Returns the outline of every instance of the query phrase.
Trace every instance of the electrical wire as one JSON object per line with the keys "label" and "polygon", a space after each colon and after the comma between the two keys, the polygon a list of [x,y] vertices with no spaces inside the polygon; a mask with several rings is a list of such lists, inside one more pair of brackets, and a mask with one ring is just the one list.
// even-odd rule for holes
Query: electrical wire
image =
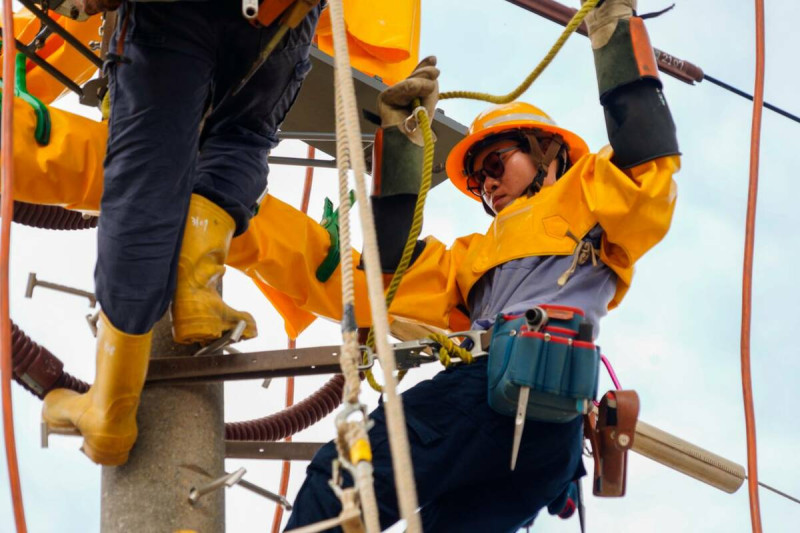
{"label": "electrical wire", "polygon": [[765,483],[758,481],[758,485],[770,491],[791,501],[800,504],[800,499],[788,494]]}
{"label": "electrical wire", "polygon": [[[727,83],[706,74],[704,74],[704,79],[716,85],[751,101],[755,100],[753,96]],[[763,102],[762,106],[796,122],[800,123],[800,117],[797,116],[767,102]]]}
{"label": "electrical wire", "polygon": [[[310,199],[311,188],[313,184],[314,168],[310,166],[306,168],[304,185],[301,203],[301,212],[307,214]],[[291,468],[291,462],[287,460],[282,463],[281,478],[279,488],[279,494],[285,498],[287,494]],[[283,515],[283,506],[277,505],[273,520],[272,533],[279,533]],[[286,407],[293,405],[294,399],[294,377],[287,377],[286,400]],[[307,159],[315,159],[315,148],[309,145],[307,149]],[[296,349],[296,339],[289,339],[288,349]],[[291,434],[284,441],[291,442]]]}
{"label": "electrical wire", "polygon": [[[291,462],[284,459],[282,466],[281,477],[279,487],[279,495],[286,497],[288,490],[288,485],[290,476]],[[283,505],[277,504],[273,519],[272,533],[279,533],[283,517]],[[294,399],[294,377],[287,377],[286,400],[286,407],[292,406]],[[297,348],[295,339],[289,339],[288,346],[289,350]],[[292,438],[290,435],[285,438],[285,442],[291,442]]]}
{"label": "electrical wire", "polygon": [[750,343],[751,337],[752,280],[758,181],[758,173],[764,85],[765,51],[764,5],[763,0],[755,0],[756,46],[755,82],[752,119],[748,194],[743,269],[742,300],[741,349],[741,374],[747,443],[747,463],[749,503],[752,529],[754,533],[762,533],[758,487],[756,432],[752,387]]}
{"label": "electrical wire", "polygon": [[[0,157],[2,157],[2,204],[0,208],[0,294],[0,344],[1,358],[0,371],[1,377],[4,437],[14,516],[17,532],[27,532],[17,458],[13,416],[11,389],[12,369],[12,346],[9,295],[10,231],[13,214],[13,122],[16,46],[13,38],[8,38],[3,43],[2,78],[7,89],[5,97],[2,101],[2,117],[0,127]],[[2,25],[14,36],[14,25],[12,0],[3,0]]]}

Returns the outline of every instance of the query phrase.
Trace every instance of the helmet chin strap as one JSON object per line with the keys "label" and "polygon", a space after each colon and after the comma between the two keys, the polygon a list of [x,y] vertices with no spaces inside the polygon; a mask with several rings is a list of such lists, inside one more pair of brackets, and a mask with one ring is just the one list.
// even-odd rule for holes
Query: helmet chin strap
{"label": "helmet chin strap", "polygon": [[528,196],[532,196],[538,193],[541,189],[548,174],[550,165],[561,153],[566,147],[562,137],[556,134],[550,138],[550,142],[546,152],[542,152],[539,140],[536,136],[531,133],[525,133],[529,146],[529,156],[537,172],[531,184],[528,188]]}
{"label": "helmet chin strap", "polygon": [[[518,130],[514,135],[521,135],[524,139],[517,138],[522,144],[522,148],[529,156],[536,170],[536,174],[526,191],[527,196],[533,196],[541,190],[548,175],[549,167],[553,160],[560,157],[563,163],[557,177],[561,176],[567,169],[569,165],[567,156],[568,146],[560,135],[555,134],[547,137],[550,141],[546,152],[542,152],[540,141],[533,130]],[[498,215],[492,203],[492,194],[487,194],[482,190],[480,197],[485,210],[489,214],[493,216]],[[498,140],[493,137],[493,141]],[[527,146],[524,145],[527,140]]]}

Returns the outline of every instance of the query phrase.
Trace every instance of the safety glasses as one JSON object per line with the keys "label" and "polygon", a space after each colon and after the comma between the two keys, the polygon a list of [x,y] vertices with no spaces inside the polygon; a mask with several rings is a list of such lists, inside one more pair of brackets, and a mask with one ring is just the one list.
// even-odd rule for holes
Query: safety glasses
{"label": "safety glasses", "polygon": [[482,193],[484,182],[488,176],[498,181],[503,175],[505,171],[505,162],[512,153],[522,148],[518,145],[508,147],[499,149],[488,153],[483,160],[481,168],[474,171],[467,177],[467,189],[472,193],[480,197]]}

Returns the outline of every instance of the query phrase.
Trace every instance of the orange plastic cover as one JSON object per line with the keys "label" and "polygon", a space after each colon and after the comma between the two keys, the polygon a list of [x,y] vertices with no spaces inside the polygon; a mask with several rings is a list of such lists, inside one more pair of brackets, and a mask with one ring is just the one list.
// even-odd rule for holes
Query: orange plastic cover
{"label": "orange plastic cover", "polygon": [[[369,75],[377,75],[387,84],[391,85],[403,79],[411,73],[419,59],[420,21],[421,12],[419,0],[344,0],[344,11],[351,65],[355,68]],[[333,56],[333,46],[331,25],[328,9],[322,14],[317,30],[319,49]]]}

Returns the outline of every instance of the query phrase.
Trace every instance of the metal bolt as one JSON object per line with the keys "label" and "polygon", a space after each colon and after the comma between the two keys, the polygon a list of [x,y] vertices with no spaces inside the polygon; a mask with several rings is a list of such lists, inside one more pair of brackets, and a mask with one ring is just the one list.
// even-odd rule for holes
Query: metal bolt
{"label": "metal bolt", "polygon": [[629,435],[623,433],[619,435],[618,440],[619,445],[623,447],[627,447],[630,443],[630,439]]}
{"label": "metal bolt", "polygon": [[46,421],[42,420],[41,423],[41,448],[48,448],[49,442],[49,434],[56,434],[70,436],[82,436],[78,429],[73,427],[65,428],[52,427],[48,425]]}
{"label": "metal bolt", "polygon": [[247,324],[244,320],[240,320],[234,328],[226,333],[217,340],[197,351],[194,355],[196,356],[216,353],[224,349],[229,345],[239,342]]}
{"label": "metal bolt", "polygon": [[[235,480],[227,486],[237,484],[243,488],[268,499],[282,506],[288,510],[293,510],[290,502],[284,497],[278,494],[273,493],[243,479],[243,476],[245,472],[245,468],[241,468],[232,474],[226,472],[224,477],[217,480],[211,483],[217,483],[222,479],[226,479]],[[196,465],[191,465],[183,464],[179,466],[200,474],[208,478],[212,477],[207,471]],[[195,489],[191,489],[197,493],[195,500],[201,496],[200,491],[203,489]],[[192,500],[192,496],[190,491],[190,503]],[[241,470],[241,476],[239,473]]]}
{"label": "metal bolt", "polygon": [[34,287],[39,286],[66,293],[89,298],[90,307],[95,308],[97,301],[95,295],[90,292],[62,285],[40,280],[37,279],[36,273],[30,271],[25,296],[27,298],[32,298]]}
{"label": "metal bolt", "polygon": [[230,487],[238,483],[246,472],[246,468],[242,467],[236,471],[218,478],[199,488],[192,487],[189,496],[189,501],[192,505],[196,504],[200,497],[225,486]]}

